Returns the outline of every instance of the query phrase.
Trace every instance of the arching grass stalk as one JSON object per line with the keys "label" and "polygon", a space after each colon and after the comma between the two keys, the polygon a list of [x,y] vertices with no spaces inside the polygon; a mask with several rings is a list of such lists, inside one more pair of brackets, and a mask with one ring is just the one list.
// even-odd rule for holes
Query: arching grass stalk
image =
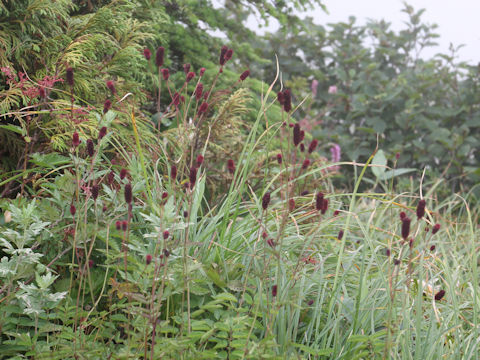
{"label": "arching grass stalk", "polygon": [[[343,255],[345,250],[347,236],[347,232],[348,232],[352,214],[355,207],[355,202],[359,187],[368,166],[371,162],[375,155],[376,149],[364,165],[362,170],[355,184],[354,190],[353,190],[345,225],[344,235],[342,239],[340,250],[338,255],[334,279],[334,283],[332,287],[331,296],[328,306],[328,316],[327,323],[329,323],[334,313],[333,309],[338,296],[337,292],[339,288],[340,284],[339,278],[340,274],[340,270],[342,266]],[[327,338],[325,338],[322,345],[324,347],[328,346],[326,345]]]}
{"label": "arching grass stalk", "polygon": [[131,115],[132,125],[133,127],[136,144],[137,150],[140,158],[140,162],[142,169],[145,181],[145,185],[147,189],[147,200],[150,208],[153,209],[157,209],[157,207],[153,205],[152,193],[150,185],[148,179],[149,179],[147,171],[145,164],[145,161],[143,153],[140,142],[134,113],[134,109],[132,107]]}

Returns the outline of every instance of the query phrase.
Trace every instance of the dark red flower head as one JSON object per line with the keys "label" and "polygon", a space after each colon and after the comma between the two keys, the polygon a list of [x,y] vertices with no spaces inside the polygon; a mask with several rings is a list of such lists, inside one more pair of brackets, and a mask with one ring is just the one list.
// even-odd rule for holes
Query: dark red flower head
{"label": "dark red flower head", "polygon": [[169,238],[169,234],[170,235],[168,230],[165,230],[163,233],[163,237],[165,240]]}
{"label": "dark red flower head", "polygon": [[342,230],[340,230],[337,237],[339,239],[337,240],[342,240],[344,233],[344,231]]}
{"label": "dark red flower head", "polygon": [[106,80],[106,85],[109,90],[110,90],[112,94],[115,94],[116,92],[116,90],[114,82],[115,81],[109,80],[107,82]]}
{"label": "dark red flower head", "polygon": [[188,74],[190,70],[191,65],[188,63],[183,65],[183,69],[185,74],[188,75]]}
{"label": "dark red flower head", "polygon": [[121,230],[122,226],[122,221],[118,220],[117,220],[115,224],[116,225],[116,229],[119,230]]}
{"label": "dark red flower head", "polygon": [[114,171],[110,171],[112,172],[108,173],[107,178],[107,183],[110,185],[114,184],[113,183],[115,174]]}
{"label": "dark red flower head", "polygon": [[107,132],[107,128],[104,126],[100,129],[98,137],[98,140],[100,140],[105,136]]}
{"label": "dark red flower head", "polygon": [[270,202],[271,196],[272,195],[268,192],[266,193],[265,193],[262,199],[262,206],[263,210],[265,210],[267,209]]}
{"label": "dark red flower head", "polygon": [[219,60],[219,64],[223,66],[224,65],[226,61],[225,59],[225,55],[228,50],[228,47],[224,45],[221,48]]}
{"label": "dark red flower head", "polygon": [[442,299],[445,295],[445,290],[441,289],[443,290],[441,290],[435,294],[435,297],[434,297],[436,301],[438,301]]}
{"label": "dark red flower head", "polygon": [[186,77],[186,81],[187,83],[191,81],[195,76],[195,73],[193,72],[189,72]]}
{"label": "dark red flower head", "polygon": [[303,170],[307,169],[310,164],[310,160],[309,159],[305,159],[302,165],[302,168]]}
{"label": "dark red flower head", "polygon": [[74,147],[78,147],[81,141],[80,140],[78,132],[75,131],[73,134],[72,139],[72,143]]}
{"label": "dark red flower head", "polygon": [[297,123],[296,123],[293,128],[293,140],[295,148],[297,146],[298,146],[301,141],[301,134],[300,125]]}
{"label": "dark red flower head", "polygon": [[278,287],[277,285],[273,285],[272,288],[272,296],[275,297],[277,296]]}
{"label": "dark red flower head", "polygon": [[162,77],[163,75],[163,80],[167,81],[169,78],[169,69],[165,68],[163,68],[162,70],[161,68]]}
{"label": "dark red flower head", "polygon": [[128,228],[128,222],[125,220],[124,219],[121,223],[121,227],[123,231],[126,231]]}
{"label": "dark red flower head", "polygon": [[277,99],[282,106],[283,106],[284,102],[284,93],[280,91],[280,92],[277,93]]}
{"label": "dark red flower head", "polygon": [[164,54],[165,50],[164,47],[161,46],[157,48],[155,63],[157,67],[159,67],[163,66],[164,60]]}
{"label": "dark red flower head", "polygon": [[174,165],[171,166],[170,175],[172,180],[176,180],[177,174],[177,167]]}
{"label": "dark red flower head", "polygon": [[194,94],[197,101],[199,101],[202,97],[203,89],[203,85],[201,82],[197,84]]}
{"label": "dark red flower head", "polygon": [[123,168],[122,168],[120,172],[120,179],[122,180],[126,177],[128,173],[127,169]]}
{"label": "dark red flower head", "polygon": [[143,53],[144,57],[148,60],[150,60],[151,56],[151,52],[149,48],[144,48]]}
{"label": "dark red flower head", "polygon": [[130,204],[132,201],[132,185],[129,183],[128,182],[125,186],[124,190],[124,194],[126,203]]}
{"label": "dark red flower head", "polygon": [[437,233],[440,229],[440,223],[439,225],[438,223],[434,225],[432,229],[432,235]]}
{"label": "dark red flower head", "polygon": [[152,256],[151,254],[147,254],[146,257],[146,265],[149,265],[152,261]]}
{"label": "dark red flower head", "polygon": [[94,153],[94,144],[92,139],[88,139],[86,143],[87,147],[87,152],[90,157],[93,157]]}
{"label": "dark red flower head", "polygon": [[235,165],[233,160],[231,159],[230,158],[227,162],[227,168],[230,173],[233,174],[235,173]]}
{"label": "dark red flower head", "polygon": [[228,49],[226,53],[225,54],[225,62],[229,61],[232,58],[233,54],[233,49]]}
{"label": "dark red flower head", "polygon": [[204,67],[202,67],[199,72],[199,75],[201,78],[204,74],[206,70]]}
{"label": "dark red flower head", "polygon": [[406,213],[402,211],[401,213],[400,211],[400,219],[402,220],[406,217]]}
{"label": "dark red flower head", "polygon": [[250,69],[249,71],[248,69],[244,71],[240,76],[240,80],[243,81],[250,75]]}
{"label": "dark red flower head", "polygon": [[69,86],[73,86],[74,84],[74,72],[73,68],[69,67],[66,70],[66,79],[67,83]]}
{"label": "dark red flower head", "polygon": [[409,237],[411,219],[405,216],[402,220],[402,231],[401,229],[403,239],[405,240]]}
{"label": "dark red flower head", "polygon": [[292,110],[291,97],[291,91],[288,89],[287,89],[283,91],[284,101],[283,107],[285,112],[289,112]]}
{"label": "dark red flower head", "polygon": [[75,216],[76,212],[76,207],[72,204],[70,207],[70,212],[72,216]]}
{"label": "dark red flower head", "polygon": [[196,161],[197,167],[199,167],[203,164],[204,160],[204,156],[200,154],[200,155],[197,156]]}
{"label": "dark red flower head", "polygon": [[180,102],[180,94],[177,92],[175,92],[173,96],[173,97],[172,101],[175,106],[178,106]]}
{"label": "dark red flower head", "polygon": [[282,164],[283,158],[282,154],[280,153],[276,155],[277,160],[278,164]]}
{"label": "dark red flower head", "polygon": [[426,201],[423,199],[421,200],[420,200],[417,206],[416,213],[417,214],[417,218],[420,219],[424,216],[425,212]]}
{"label": "dark red flower head", "polygon": [[325,214],[328,208],[329,202],[329,200],[324,198],[323,201],[321,211],[322,216],[324,214]]}
{"label": "dark red flower head", "polygon": [[96,184],[92,186],[91,191],[92,197],[95,201],[98,197],[99,193],[99,186]]}
{"label": "dark red flower head", "polygon": [[323,205],[324,195],[322,192],[318,192],[316,196],[316,209],[317,211],[321,211]]}
{"label": "dark red flower head", "polygon": [[194,166],[193,165],[190,169],[189,177],[190,183],[190,187],[192,190],[194,186],[197,178],[197,168]]}
{"label": "dark red flower head", "polygon": [[314,139],[310,144],[308,149],[308,153],[312,153],[314,150],[315,152],[315,150],[318,145],[318,140]]}
{"label": "dark red flower head", "polygon": [[206,112],[208,108],[208,103],[204,102],[200,105],[198,112],[199,116],[200,115]]}
{"label": "dark red flower head", "polygon": [[295,201],[292,197],[291,200],[290,198],[288,203],[289,207],[289,211],[292,212],[295,208]]}
{"label": "dark red flower head", "polygon": [[111,101],[108,98],[106,101],[105,99],[103,112],[104,114],[107,113],[109,111],[112,105]]}

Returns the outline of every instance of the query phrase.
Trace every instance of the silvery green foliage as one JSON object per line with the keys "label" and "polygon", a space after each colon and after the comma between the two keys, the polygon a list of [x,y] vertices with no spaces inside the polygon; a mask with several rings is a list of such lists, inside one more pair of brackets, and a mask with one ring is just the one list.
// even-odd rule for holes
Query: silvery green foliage
{"label": "silvery green foliage", "polygon": [[24,310],[25,314],[38,316],[48,310],[55,308],[64,297],[66,296],[67,292],[51,293],[49,288],[58,276],[53,276],[49,270],[45,275],[40,275],[37,271],[35,274],[36,284],[29,284],[19,283],[20,291],[16,294],[16,298],[19,299],[20,303]]}
{"label": "silvery green foliage", "polygon": [[47,226],[51,223],[42,221],[35,213],[35,200],[25,206],[18,207],[11,203],[9,209],[12,221],[5,226],[0,227],[0,246],[3,252],[8,254],[0,259],[0,278],[3,284],[2,289],[6,288],[13,285],[15,281],[31,277],[34,271],[34,267],[39,263],[40,259],[43,255],[34,251],[42,233],[47,232]]}

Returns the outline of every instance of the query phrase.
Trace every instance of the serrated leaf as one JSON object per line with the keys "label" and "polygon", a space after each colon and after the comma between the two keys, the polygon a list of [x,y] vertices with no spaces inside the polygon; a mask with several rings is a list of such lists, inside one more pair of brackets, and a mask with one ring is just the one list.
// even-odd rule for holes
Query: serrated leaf
{"label": "serrated leaf", "polygon": [[71,163],[71,159],[57,153],[42,154],[38,153],[31,154],[30,162],[36,165],[46,168],[55,168],[59,166]]}

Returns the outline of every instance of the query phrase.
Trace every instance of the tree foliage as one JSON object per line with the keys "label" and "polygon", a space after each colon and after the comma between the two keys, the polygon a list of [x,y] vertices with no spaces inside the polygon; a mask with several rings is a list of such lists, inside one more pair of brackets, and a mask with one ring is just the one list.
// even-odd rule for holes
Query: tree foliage
{"label": "tree foliage", "polygon": [[[392,165],[398,152],[400,156],[397,165],[421,169],[426,166],[433,174],[449,179],[455,190],[479,181],[480,167],[477,141],[480,129],[479,86],[480,76],[479,67],[456,61],[456,49],[452,46],[450,54],[437,54],[433,59],[422,56],[422,50],[436,43],[435,25],[424,24],[421,19],[424,10],[416,11],[407,4],[404,10],[408,20],[403,30],[395,33],[385,21],[370,21],[363,25],[358,25],[352,16],[348,21],[323,26],[314,24],[311,18],[304,21],[304,30],[292,33],[287,26],[257,41],[256,47],[261,57],[267,57],[273,53],[278,54],[283,77],[299,102],[308,96],[308,105],[296,116],[320,138],[332,136],[342,148],[345,160],[366,160],[377,146],[377,133],[380,148],[385,150]],[[264,78],[271,79],[275,71],[271,64],[262,67]],[[311,86],[313,80],[318,80],[318,87],[312,93]],[[329,93],[330,86],[335,87],[336,93]]]}

